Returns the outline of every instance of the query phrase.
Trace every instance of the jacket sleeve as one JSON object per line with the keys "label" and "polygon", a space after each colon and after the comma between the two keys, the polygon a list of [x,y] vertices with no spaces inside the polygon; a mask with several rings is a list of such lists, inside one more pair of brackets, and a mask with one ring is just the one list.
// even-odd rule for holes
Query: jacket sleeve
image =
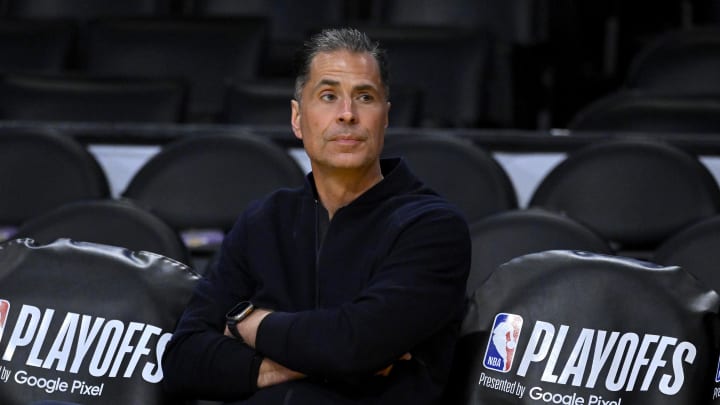
{"label": "jacket sleeve", "polygon": [[458,318],[463,308],[466,280],[470,264],[470,241],[467,222],[455,212],[449,210],[432,213],[409,224],[401,231],[392,250],[374,274],[365,289],[350,302],[335,308],[290,313],[274,312],[265,318],[259,328],[256,341],[258,351],[292,369],[311,375],[337,376],[373,373],[383,368]]}
{"label": "jacket sleeve", "polygon": [[[200,398],[212,400],[227,400],[244,398],[252,394],[256,389],[257,375],[261,359],[254,350],[233,338],[224,336],[225,322],[224,315],[233,305],[251,295],[253,283],[243,270],[243,259],[239,257],[232,257],[226,252],[237,252],[230,247],[242,242],[241,225],[235,227],[225,239],[221,250],[220,263],[207,276],[200,279],[190,300],[163,355],[164,387],[170,393],[187,398]],[[231,268],[235,271],[217,271]]]}

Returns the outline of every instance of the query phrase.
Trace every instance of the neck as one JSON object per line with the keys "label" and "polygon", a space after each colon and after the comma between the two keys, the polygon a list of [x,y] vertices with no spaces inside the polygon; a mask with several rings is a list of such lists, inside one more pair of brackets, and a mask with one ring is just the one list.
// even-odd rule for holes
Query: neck
{"label": "neck", "polygon": [[382,180],[383,178],[379,163],[360,173],[356,170],[350,171],[335,171],[329,172],[313,167],[313,176],[319,197],[323,205],[328,212],[331,220],[337,210],[349,204],[357,198]]}

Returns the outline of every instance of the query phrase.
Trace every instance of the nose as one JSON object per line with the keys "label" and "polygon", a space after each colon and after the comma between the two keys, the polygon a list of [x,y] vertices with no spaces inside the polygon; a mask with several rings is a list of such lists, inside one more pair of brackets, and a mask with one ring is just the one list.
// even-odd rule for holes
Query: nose
{"label": "nose", "polygon": [[340,110],[337,118],[338,122],[346,125],[355,124],[357,121],[357,117],[355,112],[353,103],[351,99],[346,99],[341,105],[341,110]]}

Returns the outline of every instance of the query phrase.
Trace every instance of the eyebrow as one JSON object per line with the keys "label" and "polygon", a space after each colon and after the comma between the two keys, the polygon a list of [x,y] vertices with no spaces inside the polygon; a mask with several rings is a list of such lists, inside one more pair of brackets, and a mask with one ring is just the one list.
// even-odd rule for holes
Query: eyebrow
{"label": "eyebrow", "polygon": [[[322,79],[315,87],[315,89],[325,86],[336,87],[340,85],[340,81],[329,79]],[[353,86],[353,91],[364,91],[371,90],[375,91],[377,90],[375,86],[371,84],[360,84],[354,87]]]}

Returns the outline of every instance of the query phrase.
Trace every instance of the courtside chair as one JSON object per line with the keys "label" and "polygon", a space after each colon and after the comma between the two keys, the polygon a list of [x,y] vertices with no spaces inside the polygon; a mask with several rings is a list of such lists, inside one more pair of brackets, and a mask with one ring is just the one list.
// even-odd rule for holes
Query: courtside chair
{"label": "courtside chair", "polygon": [[695,156],[669,144],[649,139],[619,139],[596,143],[571,153],[542,179],[530,199],[529,206],[542,208],[561,213],[590,227],[604,239],[610,241],[614,248],[629,255],[644,257],[668,237],[691,223],[718,214],[720,207],[720,190],[712,174]]}
{"label": "courtside chair", "polygon": [[443,135],[427,134],[422,135],[394,133],[385,137],[384,156],[399,156],[405,158],[412,171],[429,186],[460,208],[470,222],[505,210],[517,208],[518,204],[514,187],[509,177],[501,165],[489,153],[468,141]]}
{"label": "courtside chair", "polygon": [[490,274],[502,264],[522,255],[556,249],[575,250],[606,254],[614,253],[608,242],[584,225],[564,215],[536,208],[512,210],[498,213],[471,224],[470,229],[472,244],[472,261],[467,283],[467,292],[468,296],[474,292]]}
{"label": "courtside chair", "polygon": [[680,95],[637,90],[620,90],[597,100],[579,111],[569,123],[568,128],[578,134],[597,132],[638,132],[646,135],[661,134],[665,136],[685,136],[689,134],[720,134],[720,96],[702,94]]}
{"label": "courtside chair", "polygon": [[121,247],[134,251],[146,251],[159,254],[186,264],[190,264],[190,254],[179,234],[157,216],[127,200],[100,199],[98,200],[86,200],[69,203],[25,221],[18,229],[15,238],[30,238],[39,244],[48,244],[62,238],[67,238],[75,241],[90,242]]}
{"label": "courtside chair", "polygon": [[630,88],[656,91],[673,94],[720,94],[720,33],[720,29],[716,27],[702,27],[700,28],[679,30],[670,32],[658,37],[637,54],[633,60],[626,76],[624,87]]}
{"label": "courtside chair", "polygon": [[702,282],[715,290],[720,292],[720,253],[720,216],[713,216],[690,225],[671,236],[656,249],[653,256],[653,261],[666,265],[678,265],[695,276]]}
{"label": "courtside chair", "polygon": [[9,120],[44,121],[106,122],[159,123],[177,123],[182,121],[185,107],[186,86],[180,81],[153,79],[101,78],[72,75],[40,75],[17,74],[6,76],[0,79],[0,119]]}
{"label": "courtside chair", "polygon": [[76,27],[71,21],[51,20],[25,20],[1,19],[0,24],[0,73],[17,72],[41,72],[45,73],[60,72],[69,67],[77,33]]}
{"label": "courtside chair", "polygon": [[183,79],[188,85],[188,120],[204,122],[216,120],[221,111],[226,82],[248,80],[258,77],[262,65],[269,28],[266,20],[259,17],[248,17],[241,19],[199,19],[121,18],[94,20],[88,27],[84,57],[86,61],[84,71],[89,74],[105,76],[161,78]]}
{"label": "courtside chair", "polygon": [[59,206],[76,201],[91,199],[110,198],[108,181],[103,170],[94,157],[84,146],[69,136],[52,132],[22,131],[7,129],[0,131],[0,227],[4,227],[4,237],[12,236],[15,228],[25,221]]}
{"label": "courtside chair", "polygon": [[134,201],[158,216],[183,236],[184,240],[198,260],[202,260],[216,251],[224,235],[251,201],[261,198],[279,188],[301,186],[304,180],[304,172],[296,162],[283,148],[260,136],[247,133],[198,135],[178,140],[167,145],[142,166],[129,182],[122,196]]}

